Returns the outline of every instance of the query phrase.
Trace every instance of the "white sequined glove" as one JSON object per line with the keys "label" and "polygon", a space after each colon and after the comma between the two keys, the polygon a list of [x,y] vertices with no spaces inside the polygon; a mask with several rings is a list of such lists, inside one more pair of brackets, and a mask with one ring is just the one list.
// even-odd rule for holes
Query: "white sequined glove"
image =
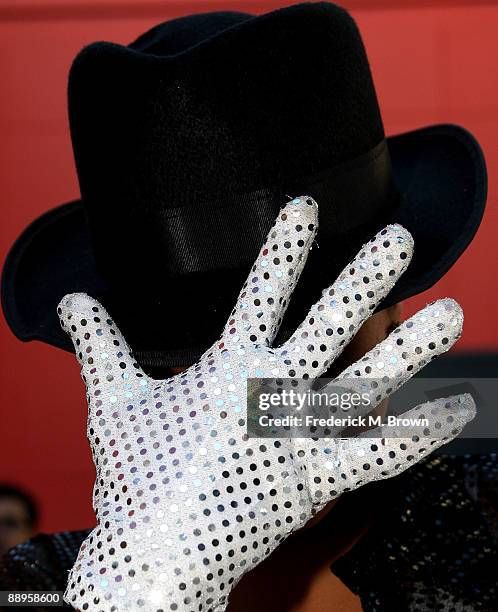
{"label": "white sequined glove", "polygon": [[[383,431],[352,439],[250,439],[246,432],[246,381],[248,377],[317,377],[330,366],[351,338],[393,286],[410,262],[413,246],[411,235],[400,226],[388,226],[367,244],[315,306],[289,340],[279,348],[271,346],[291,294],[304,265],[317,228],[317,206],[311,198],[295,198],[283,208],[245,284],[220,340],[186,371],[162,382],[148,378],[134,360],[127,344],[103,307],[85,294],[67,295],[57,309],[63,326],[72,337],[86,386],[89,407],[88,434],[97,474],[94,490],[94,505],[98,524],[82,545],[68,582],[65,600],[79,610],[224,611],[230,592],[241,576],[269,555],[291,532],[303,526],[327,502],[370,481],[394,476],[455,436],[474,415],[474,403],[468,395],[438,401],[412,410],[428,415],[437,437],[381,438]],[[461,333],[463,317],[460,307],[449,298],[431,304],[402,325],[344,374],[386,377],[402,384],[434,357],[450,348]],[[395,384],[380,386],[378,400],[388,396]]]}

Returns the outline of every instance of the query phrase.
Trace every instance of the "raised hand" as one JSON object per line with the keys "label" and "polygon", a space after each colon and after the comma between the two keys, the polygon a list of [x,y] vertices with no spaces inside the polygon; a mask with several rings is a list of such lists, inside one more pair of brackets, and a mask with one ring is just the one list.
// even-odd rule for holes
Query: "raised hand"
{"label": "raised hand", "polygon": [[[134,360],[126,342],[102,306],[86,294],[67,295],[58,306],[62,326],[71,334],[87,388],[89,409],[88,432],[97,474],[94,490],[94,505],[98,524],[83,544],[69,578],[65,600],[78,610],[156,610],[223,611],[231,589],[243,575],[272,552],[285,537],[302,526],[330,500],[369,481],[393,476],[456,435],[475,413],[471,397],[459,396],[412,409],[429,415],[435,437],[386,438],[381,430],[353,439],[250,439],[246,428],[246,382],[249,377],[316,377],[325,372],[408,266],[414,248],[410,234],[400,226],[388,226],[369,242],[322,297],[284,346],[271,346],[307,256],[317,228],[317,206],[309,197],[295,198],[281,211],[252,270],[219,341],[186,371],[162,382],[148,378]],[[381,376],[397,384],[380,386],[379,402],[434,357],[450,348],[461,333],[463,318],[459,305],[449,299],[435,302],[409,320],[360,361],[349,368],[342,376]]]}

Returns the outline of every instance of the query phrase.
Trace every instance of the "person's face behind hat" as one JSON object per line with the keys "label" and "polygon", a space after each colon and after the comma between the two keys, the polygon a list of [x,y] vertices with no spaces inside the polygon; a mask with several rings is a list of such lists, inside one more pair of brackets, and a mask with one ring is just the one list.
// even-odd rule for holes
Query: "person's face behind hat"
{"label": "person's face behind hat", "polygon": [[[230,597],[229,612],[247,612],[257,609],[261,612],[286,609],[295,612],[321,612],[326,601],[327,609],[358,609],[359,604],[356,597],[330,572],[330,565],[338,558],[347,553],[366,532],[380,510],[378,504],[372,503],[370,511],[366,510],[362,521],[358,522],[348,510],[348,503],[343,511],[339,497],[331,502],[300,531],[289,538],[278,550],[252,571],[247,574],[235,588]],[[398,303],[374,314],[366,321],[338,359],[324,376],[333,377],[364,355],[387,337],[391,331],[400,324],[402,305]],[[386,414],[388,399],[375,409],[377,414]],[[355,496],[349,496],[349,502],[355,504]],[[175,367],[176,372],[184,369]],[[306,559],[307,563],[303,565],[302,559]],[[339,529],[333,528],[338,523]]]}

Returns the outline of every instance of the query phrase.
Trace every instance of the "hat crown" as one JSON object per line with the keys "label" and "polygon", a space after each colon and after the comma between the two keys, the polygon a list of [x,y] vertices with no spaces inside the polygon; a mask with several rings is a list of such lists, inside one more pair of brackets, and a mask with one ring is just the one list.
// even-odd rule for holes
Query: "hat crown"
{"label": "hat crown", "polygon": [[363,154],[383,140],[383,128],[365,51],[355,23],[343,9],[327,3],[297,5],[258,17],[237,13],[213,13],[169,21],[149,31],[128,47],[107,43],[96,43],[84,49],[73,63],[69,84],[69,108],[72,136],[82,195],[87,207],[102,209],[170,208],[215,200],[220,193],[250,191],[277,184],[290,188],[298,176],[306,176]]}
{"label": "hat crown", "polygon": [[[396,202],[384,133],[367,58],[357,27],[349,14],[335,5],[314,3],[293,6],[257,17],[239,13],[210,13],[169,21],[140,36],[130,47],[98,42],[84,49],[73,63],[69,83],[69,111],[72,137],[83,202],[87,214],[96,266],[111,295],[100,297],[112,307],[124,300],[137,306],[146,300],[151,313],[171,299],[171,285],[188,301],[191,297],[205,314],[206,325],[217,334],[220,319],[225,317],[279,210],[289,196],[308,194],[320,202],[321,254],[324,259],[334,244],[349,243],[351,225],[376,228]],[[196,288],[200,276],[209,287],[209,295],[200,296]],[[125,329],[133,329],[133,321],[122,323]],[[155,324],[151,314],[152,336]]]}

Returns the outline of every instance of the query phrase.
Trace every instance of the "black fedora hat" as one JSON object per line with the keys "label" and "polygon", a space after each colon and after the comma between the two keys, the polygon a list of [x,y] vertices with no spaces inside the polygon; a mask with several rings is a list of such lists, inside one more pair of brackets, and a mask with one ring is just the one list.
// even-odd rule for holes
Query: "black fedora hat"
{"label": "black fedora hat", "polygon": [[417,252],[408,270],[381,308],[428,289],[446,273],[471,241],[482,218],[486,196],[486,169],[480,146],[465,129],[452,125],[433,126],[386,139],[366,54],[354,20],[342,9],[329,3],[300,4],[259,16],[229,11],[196,15],[165,22],[142,35],[128,47],[99,41],[82,50],[71,67],[68,92],[71,131],[82,199],[55,208],[34,221],[15,242],[4,265],[1,302],[9,325],[20,340],[40,340],[69,351],[73,347],[57,322],[56,305],[64,294],[83,290],[104,303],[128,339],[139,362],[148,370],[193,362],[219,335],[254,259],[280,207],[291,197],[308,193],[318,201],[320,218],[318,238],[285,320],[281,338],[300,320],[308,307],[370,236],[388,222],[399,222],[413,233]]}

